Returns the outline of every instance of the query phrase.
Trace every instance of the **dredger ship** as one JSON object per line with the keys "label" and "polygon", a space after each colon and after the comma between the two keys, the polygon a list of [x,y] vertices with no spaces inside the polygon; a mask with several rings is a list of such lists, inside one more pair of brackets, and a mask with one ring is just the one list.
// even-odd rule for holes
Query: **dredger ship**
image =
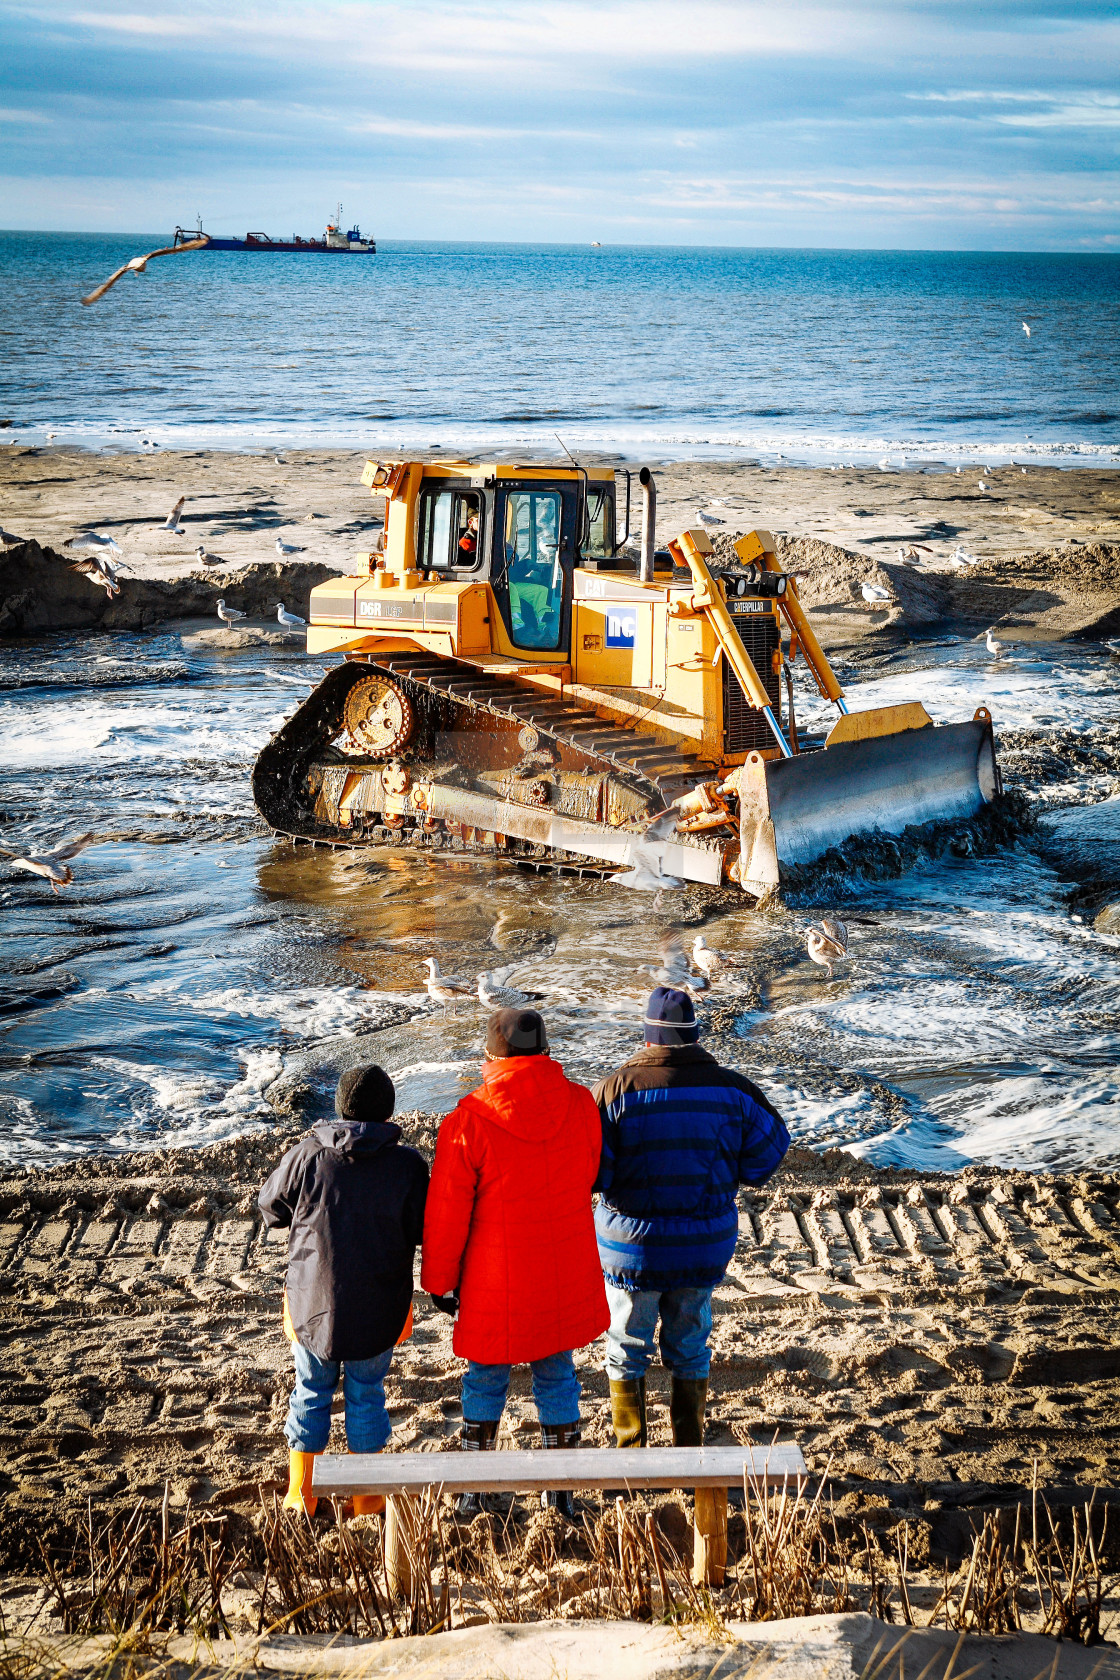
{"label": "dredger ship", "polygon": [[[361,480],[384,503],[381,539],[350,576],[329,580],[311,591],[306,649],[339,661],[260,754],[252,776],[256,806],[274,831],[310,841],[349,845],[383,842],[405,830],[414,844],[608,870],[640,888],[686,881],[737,887],[758,898],[853,834],[974,816],[1000,789],[990,713],[936,727],[918,702],[851,711],[766,529],[753,530],[735,541],[733,558],[717,561],[706,530],[686,529],[662,551],[655,548],[656,486],[647,468],[640,471],[641,552],[627,549],[634,495],[631,474],[578,466],[370,460]],[[791,667],[800,658],[837,718],[824,738],[798,738]]]}

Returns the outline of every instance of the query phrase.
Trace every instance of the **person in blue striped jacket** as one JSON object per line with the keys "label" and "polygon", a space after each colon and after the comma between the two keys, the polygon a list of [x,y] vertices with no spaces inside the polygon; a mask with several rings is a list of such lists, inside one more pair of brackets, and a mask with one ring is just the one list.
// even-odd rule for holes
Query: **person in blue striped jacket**
{"label": "person in blue striped jacket", "polygon": [[649,998],[645,1014],[645,1047],[596,1087],[603,1141],[597,1188],[596,1234],[611,1313],[606,1355],[615,1442],[623,1448],[647,1443],[645,1381],[658,1329],[661,1358],[672,1374],[670,1414],[674,1445],[701,1446],[710,1363],[711,1299],[732,1258],[738,1234],[737,1186],[763,1184],[781,1163],[791,1140],[782,1118],[760,1089],[743,1075],[721,1066],[699,1046],[699,1028],[689,993],[659,986]]}

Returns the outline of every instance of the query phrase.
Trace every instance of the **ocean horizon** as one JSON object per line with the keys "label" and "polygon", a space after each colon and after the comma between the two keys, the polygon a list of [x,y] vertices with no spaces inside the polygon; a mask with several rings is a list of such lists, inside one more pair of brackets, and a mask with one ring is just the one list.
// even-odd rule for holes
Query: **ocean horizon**
{"label": "ocean horizon", "polygon": [[559,454],[561,446],[626,459],[728,459],[769,463],[947,468],[974,462],[1110,467],[1120,462],[1120,254],[379,241],[377,256],[198,252],[155,260],[143,277],[126,277],[96,305],[83,309],[79,298],[133,255],[169,241],[170,235],[0,232],[0,278],[9,301],[0,371],[0,440],[103,449],[333,447],[381,452]]}

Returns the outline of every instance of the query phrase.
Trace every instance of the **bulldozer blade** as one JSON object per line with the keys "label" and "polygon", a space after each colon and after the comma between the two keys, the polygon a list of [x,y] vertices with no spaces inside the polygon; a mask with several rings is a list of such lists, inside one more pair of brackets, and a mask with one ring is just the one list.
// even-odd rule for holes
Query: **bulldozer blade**
{"label": "bulldozer blade", "polygon": [[856,834],[877,831],[896,836],[912,826],[973,816],[1000,791],[991,720],[985,717],[957,724],[912,729],[868,739],[841,742],[819,751],[764,763],[764,785],[755,784],[755,797],[742,802],[740,885],[759,895],[773,889],[795,868],[810,863]]}

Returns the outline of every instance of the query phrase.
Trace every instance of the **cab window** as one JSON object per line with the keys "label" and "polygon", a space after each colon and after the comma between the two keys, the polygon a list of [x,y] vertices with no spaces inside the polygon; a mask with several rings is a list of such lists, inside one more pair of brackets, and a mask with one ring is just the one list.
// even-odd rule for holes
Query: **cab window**
{"label": "cab window", "polygon": [[510,491],[505,498],[504,529],[505,579],[508,591],[511,639],[517,647],[550,650],[559,645],[564,591],[564,573],[560,555],[562,503],[558,491]]}
{"label": "cab window", "polygon": [[480,550],[480,533],[481,497],[475,493],[444,490],[426,493],[421,499],[417,562],[421,571],[436,571],[472,569],[478,564]]}
{"label": "cab window", "polygon": [[588,530],[585,552],[589,557],[608,558],[614,554],[613,507],[613,498],[603,491],[589,488],[587,494],[587,508]]}

